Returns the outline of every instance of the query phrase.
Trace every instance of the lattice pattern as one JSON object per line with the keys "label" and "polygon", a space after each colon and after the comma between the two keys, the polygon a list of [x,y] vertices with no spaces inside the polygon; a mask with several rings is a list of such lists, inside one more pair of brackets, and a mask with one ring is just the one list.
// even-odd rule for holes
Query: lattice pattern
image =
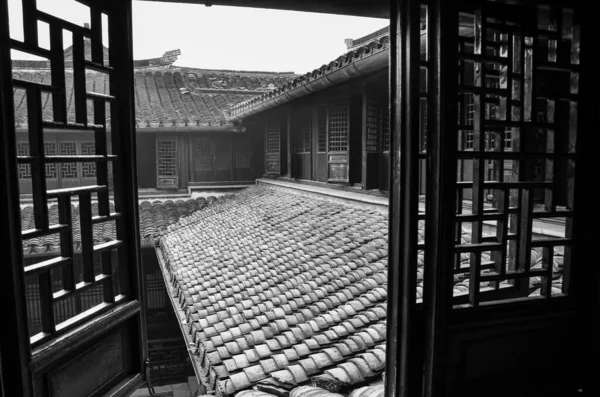
{"label": "lattice pattern", "polygon": [[[457,200],[455,278],[464,280],[464,292],[469,298],[469,305],[476,306],[485,301],[541,295],[548,298],[568,293],[568,286],[562,282],[569,269],[573,196],[574,146],[577,128],[579,33],[572,10],[550,7],[539,7],[533,16],[531,9],[513,5],[493,6],[485,3],[478,8],[465,10],[472,22],[460,27],[459,104],[463,116],[459,118],[459,168],[467,163],[472,165],[472,180],[458,182]],[[556,224],[565,224],[550,236],[536,230],[539,218],[554,219]],[[543,206],[536,205],[534,198],[543,202]],[[463,201],[469,195],[471,200]]]}
{"label": "lattice pattern", "polygon": [[270,122],[267,125],[266,149],[266,153],[280,153],[280,126],[278,123]]}
{"label": "lattice pattern", "polygon": [[[61,166],[61,178],[78,178],[78,163],[62,163]],[[65,156],[73,156],[77,155],[77,142],[59,142],[59,151],[60,155]]]}
{"label": "lattice pattern", "polygon": [[[112,62],[104,56],[102,38],[114,31],[119,32],[123,26],[114,23],[112,9],[106,9],[95,3],[89,3],[90,28],[77,25],[37,10],[35,2],[22,1],[24,37],[9,41],[11,49],[46,59],[39,67],[49,68],[48,79],[25,79],[18,73],[13,73],[12,85],[16,92],[26,94],[28,149],[22,144],[17,146],[18,155],[27,157],[13,160],[19,163],[19,176],[30,178],[34,216],[34,223],[22,227],[23,240],[53,241],[60,240],[60,256],[47,260],[35,257],[23,264],[24,277],[37,283],[28,283],[27,294],[33,297],[28,312],[31,329],[36,332],[30,339],[32,346],[36,347],[82,324],[120,301],[133,299],[130,287],[135,280],[125,281],[124,276],[134,274],[118,266],[120,262],[135,266],[129,259],[128,250],[134,249],[135,244],[125,248],[122,241],[105,239],[100,245],[96,243],[94,233],[101,223],[112,222],[126,236],[132,229],[123,223],[124,213],[136,208],[123,194],[134,188],[126,185],[127,176],[111,189],[115,205],[111,210],[109,196],[111,162],[119,159],[123,151],[135,150],[130,147],[126,136],[131,133],[126,126],[114,125],[108,140],[106,128],[107,118],[118,119],[109,104],[116,99],[112,94],[127,90],[121,59]],[[60,132],[94,134],[94,144],[82,145],[75,141],[58,143],[45,132],[48,128]],[[106,83],[111,86],[101,93],[91,92],[86,77],[88,68],[108,76]],[[49,34],[49,48],[40,48],[37,26],[44,26]],[[119,141],[118,152],[107,156],[106,142]],[[93,185],[80,187],[80,176],[96,178]],[[74,239],[81,242],[80,261],[74,254]],[[58,213],[49,211],[48,200],[57,200]],[[107,17],[109,32],[103,32],[103,13]],[[72,45],[66,50],[63,35],[72,39]],[[18,118],[23,119],[22,108],[14,105]],[[53,189],[58,183],[46,184],[51,179],[58,180],[60,189]],[[73,211],[72,200],[78,201],[78,212]],[[125,163],[120,173],[131,173]],[[23,94],[13,97],[22,105]],[[65,73],[65,65],[71,72]],[[11,129],[4,134],[15,133]],[[92,206],[92,195],[96,204]]]}
{"label": "lattice pattern", "polygon": [[327,108],[321,105],[318,109],[318,144],[317,151],[321,153],[327,152]]}
{"label": "lattice pattern", "polygon": [[348,150],[349,116],[349,112],[348,103],[346,98],[338,98],[340,99],[333,100],[329,107],[328,132],[329,143],[328,152],[345,152]]}
{"label": "lattice pattern", "polygon": [[[18,171],[19,179],[31,179],[31,166],[28,164],[18,164]],[[29,156],[30,152],[29,143],[20,141],[22,142],[17,142],[17,156]]]}
{"label": "lattice pattern", "polygon": [[385,152],[390,150],[390,126],[389,109],[385,108],[387,109],[382,109],[382,144],[381,146],[383,151]]}
{"label": "lattice pattern", "polygon": [[378,152],[379,148],[381,131],[381,110],[375,101],[371,98],[367,98],[367,117],[366,121],[367,135],[366,150],[369,152]]}
{"label": "lattice pattern", "polygon": [[[96,164],[91,162],[86,163],[82,163],[81,166],[82,178],[96,178]],[[95,155],[95,144],[92,142],[81,142],[81,155]]]}
{"label": "lattice pattern", "polygon": [[172,140],[158,140],[157,145],[158,172],[158,176],[177,176],[177,155],[176,142]]}
{"label": "lattice pattern", "polygon": [[[56,164],[46,164],[46,179],[58,179],[58,168]],[[57,155],[57,146],[55,142],[44,142],[44,151],[46,156],[52,156]]]}

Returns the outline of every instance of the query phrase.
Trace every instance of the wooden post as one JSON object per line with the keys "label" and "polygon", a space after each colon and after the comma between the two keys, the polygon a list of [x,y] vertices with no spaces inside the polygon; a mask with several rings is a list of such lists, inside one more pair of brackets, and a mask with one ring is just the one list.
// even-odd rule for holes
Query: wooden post
{"label": "wooden post", "polygon": [[420,384],[422,377],[422,351],[417,330],[416,311],[418,202],[419,126],[419,89],[420,3],[409,0],[391,1],[390,20],[390,39],[391,43],[390,64],[391,146],[390,150],[391,162],[389,236],[388,279],[389,285],[387,325],[385,395],[396,397],[412,397],[420,394]]}
{"label": "wooden post", "polygon": [[288,178],[292,178],[292,147],[291,140],[292,142],[291,130],[292,126],[291,119],[292,111],[291,107],[287,107],[285,112],[286,122],[286,132],[287,136],[286,149],[286,162],[287,160],[286,177]]}
{"label": "wooden post", "polygon": [[368,118],[367,109],[367,85],[366,83],[362,85],[362,120],[361,124],[362,136],[362,154],[361,159],[362,163],[361,172],[361,188],[366,191],[367,187],[367,180],[368,176],[367,167],[367,116]]}
{"label": "wooden post", "polygon": [[[0,248],[3,255],[3,263],[0,267],[0,298],[3,303],[3,317],[4,329],[2,335],[0,354],[0,362],[6,364],[0,366],[0,374],[2,381],[2,394],[31,397],[33,393],[29,362],[31,351],[28,328],[23,267],[23,256],[20,213],[18,190],[18,176],[16,159],[16,143],[14,114],[10,39],[7,1],[0,0],[0,127],[1,133],[0,178],[2,189],[0,193],[0,227],[4,238],[0,239]],[[25,27],[26,34],[37,37],[37,31],[30,31]],[[24,15],[34,12],[24,8]],[[37,27],[37,22],[31,25]]]}

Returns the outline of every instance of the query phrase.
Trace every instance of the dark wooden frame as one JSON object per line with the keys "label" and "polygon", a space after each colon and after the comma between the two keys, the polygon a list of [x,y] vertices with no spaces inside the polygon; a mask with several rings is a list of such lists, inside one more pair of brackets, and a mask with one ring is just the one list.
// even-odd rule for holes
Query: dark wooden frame
{"label": "dark wooden frame", "polygon": [[[134,127],[132,114],[134,102],[131,21],[131,2],[112,3],[106,6],[90,1],[82,1],[91,8],[92,28],[78,26],[37,10],[34,1],[24,0],[23,5],[25,39],[23,43],[9,38],[7,1],[0,2],[0,48],[0,96],[3,148],[1,177],[3,184],[1,216],[5,239],[0,244],[9,257],[2,271],[2,296],[7,307],[7,322],[1,348],[3,392],[12,395],[42,395],[50,392],[51,380],[62,369],[72,371],[77,360],[91,352],[90,346],[109,342],[109,335],[120,335],[123,346],[124,367],[92,394],[124,395],[141,384],[147,351],[143,307],[143,282],[139,258],[139,242]],[[44,128],[71,130],[86,129],[94,133],[96,154],[88,156],[45,156],[42,135]],[[47,191],[45,184],[45,163],[96,162],[97,186]],[[98,309],[63,323],[59,329],[53,322],[53,302],[97,284],[104,287],[104,304]],[[12,79],[10,48],[27,52],[50,59],[54,85],[45,85]],[[23,268],[21,240],[50,234],[61,233],[61,257]],[[15,128],[11,93],[13,86],[25,89],[28,94],[30,156],[17,158],[15,148]],[[42,301],[42,326],[45,333],[29,340],[27,329],[27,317],[24,302],[24,274],[38,274]],[[20,215],[18,198],[17,163],[31,163],[35,229],[23,231],[17,219]],[[64,68],[62,38],[63,30],[71,31],[74,37],[73,56],[76,123],[67,123],[64,96]],[[72,259],[70,200],[73,195],[79,196],[80,204],[84,274],[84,282],[75,286],[72,276]],[[86,92],[84,68],[93,69],[110,75],[113,96]],[[117,221],[117,240],[95,246],[91,237],[92,223]],[[109,29],[111,66],[104,65],[102,46],[102,12],[110,15]],[[41,121],[40,92],[51,92],[54,105],[54,122]],[[117,101],[119,106],[111,106],[112,129],[111,140],[115,155],[107,154],[107,130],[104,125],[105,103]],[[37,20],[50,24],[51,50],[38,48]],[[118,193],[114,195],[116,211],[111,213],[108,206],[109,194],[108,162],[113,162]],[[53,294],[49,270],[60,265],[63,269],[64,290]],[[58,199],[60,210],[59,225],[48,225],[47,199]],[[95,276],[93,269],[93,252],[103,252],[102,276]],[[83,50],[84,36],[92,39],[92,60],[85,60]],[[99,216],[91,217],[91,195],[96,194],[99,202]],[[119,271],[113,272],[110,251],[118,248]],[[87,100],[94,102],[93,123],[88,123]],[[113,289],[112,277],[119,278],[119,296]]]}
{"label": "dark wooden frame", "polygon": [[[422,366],[419,357],[422,347],[426,346],[424,395],[445,395],[447,369],[444,359],[448,352],[448,332],[464,332],[466,328],[459,323],[472,324],[493,315],[501,323],[513,318],[513,328],[528,321],[546,321],[564,314],[578,322],[578,332],[567,339],[574,342],[581,337],[593,348],[586,351],[576,350],[576,357],[586,361],[579,382],[590,395],[598,389],[595,378],[598,367],[599,340],[598,336],[598,268],[592,260],[599,233],[593,227],[600,221],[597,212],[586,211],[595,207],[594,187],[578,182],[588,180],[589,174],[578,173],[575,201],[576,207],[584,210],[574,211],[573,262],[578,263],[570,277],[571,297],[567,302],[540,301],[520,303],[456,312],[450,310],[450,273],[446,264],[452,256],[452,240],[442,238],[454,230],[454,206],[456,154],[455,146],[456,128],[454,50],[452,34],[442,34],[456,26],[456,4],[440,0],[432,0],[429,5],[432,12],[430,39],[432,49],[430,71],[438,83],[433,87],[435,100],[429,130],[426,160],[430,171],[426,202],[428,227],[425,242],[428,247],[425,269],[426,285],[423,309],[419,309],[414,302],[415,258],[417,248],[414,233],[418,219],[416,198],[409,188],[417,183],[419,153],[415,131],[418,112],[417,56],[418,6],[409,0],[391,3],[391,85],[392,167],[390,199],[390,284],[387,353],[386,396],[409,396],[421,394],[419,382]],[[22,272],[16,265],[22,262],[19,233],[10,233],[9,238],[0,242],[12,266],[2,266],[2,280],[7,280],[0,293],[7,303],[5,318],[12,327],[7,337],[3,336],[1,353],[3,363],[10,357],[14,365],[1,367],[4,392],[12,395],[31,394],[27,363],[30,352],[22,316],[24,308]],[[597,132],[600,126],[597,90],[600,85],[591,50],[596,28],[595,14],[584,2],[574,1],[569,6],[580,7],[582,25],[586,35],[582,40],[581,89],[582,103],[579,129],[587,128]],[[0,208],[16,208],[15,196],[11,194],[17,186],[15,163],[7,159],[15,158],[14,139],[10,134],[3,134],[3,152],[0,175],[6,187],[0,195]],[[598,133],[583,133],[577,138],[578,168],[591,170],[595,168],[594,149],[598,147]],[[11,110],[11,99],[5,95],[11,86],[10,68],[0,61],[0,99],[3,109]],[[0,222],[10,232],[19,231],[18,211],[1,211]],[[8,24],[0,24],[0,48],[2,59],[9,59]],[[417,326],[420,313],[424,315],[425,333],[424,344],[419,341]],[[4,132],[15,127],[7,110],[1,120]],[[125,15],[123,29],[127,42],[131,45],[129,15]],[[340,12],[340,4],[320,4],[321,10]],[[264,0],[260,6],[282,8],[280,2]],[[0,4],[0,20],[7,21],[6,2]],[[25,35],[35,36],[36,29],[32,26]],[[122,76],[123,83],[130,84],[131,76]],[[295,2],[288,2],[284,8],[294,8]],[[130,62],[129,55],[123,52],[124,62]],[[135,171],[127,176],[135,179]],[[122,121],[130,122],[125,114]]]}

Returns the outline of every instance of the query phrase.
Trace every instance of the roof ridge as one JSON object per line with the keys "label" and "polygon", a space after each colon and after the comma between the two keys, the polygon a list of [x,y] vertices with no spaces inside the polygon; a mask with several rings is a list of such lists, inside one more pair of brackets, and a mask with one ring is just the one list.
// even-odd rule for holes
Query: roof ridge
{"label": "roof ridge", "polygon": [[263,71],[242,70],[228,69],[201,68],[185,66],[173,65],[172,68],[177,68],[181,69],[202,71],[209,72],[220,72],[239,73],[256,74],[279,75],[299,75],[296,73],[291,71],[287,72]]}

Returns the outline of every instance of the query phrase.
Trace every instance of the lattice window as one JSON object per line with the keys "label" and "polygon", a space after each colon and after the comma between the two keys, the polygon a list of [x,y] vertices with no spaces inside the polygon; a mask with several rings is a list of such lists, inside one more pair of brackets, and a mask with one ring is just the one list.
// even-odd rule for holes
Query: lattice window
{"label": "lattice window", "polygon": [[[20,121],[28,120],[25,128],[31,145],[28,151],[22,144],[17,147],[18,155],[30,155],[35,161],[18,167],[19,176],[31,179],[31,199],[34,204],[32,220],[21,229],[22,240],[48,245],[60,245],[57,256],[53,258],[29,257],[18,265],[26,280],[36,280],[26,288],[36,301],[28,307],[28,318],[33,326],[30,341],[33,350],[60,335],[76,339],[66,334],[78,327],[91,327],[90,320],[109,311],[117,304],[136,301],[138,295],[131,288],[137,284],[137,261],[130,261],[137,244],[124,244],[111,233],[96,233],[109,224],[120,231],[119,236],[130,242],[136,238],[133,226],[124,223],[138,206],[130,199],[134,169],[128,166],[131,156],[121,156],[134,150],[128,138],[134,133],[126,124],[107,132],[107,118],[117,119],[115,112],[117,95],[123,94],[124,101],[118,101],[120,114],[129,117],[129,82],[126,62],[120,58],[109,60],[104,57],[103,39],[114,33],[123,34],[128,28],[112,19],[117,11],[122,19],[122,9],[107,7],[92,2],[85,5],[91,24],[82,26],[39,11],[35,1],[17,1],[22,3],[22,21],[10,20],[23,27],[24,37],[2,41],[13,49],[46,59],[43,69],[27,77],[20,73],[12,74],[12,88],[25,95],[26,101],[17,95],[13,97],[15,114]],[[93,152],[75,140],[59,142],[54,133],[59,136],[63,133],[94,136],[94,142],[114,142],[117,149],[108,159],[103,145],[97,145],[93,160],[80,155]],[[109,86],[99,95],[91,91],[88,69],[92,63],[95,73],[106,75],[104,80]],[[112,187],[107,176],[107,161],[121,162],[122,177]],[[97,174],[93,185],[81,186],[80,177]],[[79,353],[73,352],[59,360],[70,359]],[[63,56],[68,45],[70,53],[68,59]],[[63,43],[63,36],[68,38],[69,43]],[[65,156],[60,160],[49,156]],[[14,131],[2,131],[8,135]],[[38,42],[45,37],[46,43]],[[39,36],[36,27],[41,27]]]}
{"label": "lattice window", "polygon": [[[494,9],[483,6],[472,10],[469,30],[463,20],[460,36],[460,53],[459,74],[468,75],[468,65],[474,65],[474,81],[470,85],[466,80],[459,83],[459,95],[466,95],[464,124],[472,127],[472,138],[461,133],[459,139],[465,139],[464,146],[459,141],[459,162],[468,160],[472,167],[472,181],[458,181],[454,273],[462,287],[454,289],[455,295],[466,294],[469,306],[477,306],[483,301],[492,301],[541,295],[548,298],[569,293],[564,281],[569,269],[573,198],[574,149],[557,142],[574,142],[578,124],[573,109],[577,109],[579,48],[578,31],[572,11],[565,8],[539,9],[537,24],[524,25],[518,5],[506,5],[501,19],[485,13]],[[565,226],[556,228],[561,237],[543,235],[543,223],[553,218]],[[556,186],[567,191],[566,210],[557,210]],[[549,14],[560,15],[562,31],[552,35]],[[535,206],[534,198],[541,189],[545,206]],[[462,197],[468,190],[471,198],[463,201]],[[471,104],[473,116],[478,111],[479,117],[469,117]],[[535,227],[540,227],[540,236],[533,233]]]}
{"label": "lattice window", "polygon": [[381,109],[377,105],[376,101],[371,98],[367,98],[367,117],[366,121],[367,135],[366,150],[369,152],[378,152],[379,150],[381,127]]}
{"label": "lattice window", "polygon": [[[49,179],[58,179],[58,169],[57,164],[46,164],[46,177]],[[53,156],[57,154],[57,146],[55,142],[44,142],[44,152],[46,156]]]}
{"label": "lattice window", "polygon": [[474,103],[474,98],[473,94],[465,94],[465,125],[471,127],[468,129],[460,130],[463,135],[462,142],[464,142],[464,149],[473,149],[473,132],[472,128],[474,121],[475,114]]}
{"label": "lattice window", "polygon": [[279,153],[280,149],[280,127],[279,123],[271,121],[267,125],[267,136],[266,145],[267,153]]}
{"label": "lattice window", "polygon": [[[96,178],[96,164],[91,162],[85,162],[81,164],[82,178]],[[92,142],[81,142],[81,155],[95,155],[95,144]]]}
{"label": "lattice window", "polygon": [[507,127],[504,132],[504,149],[507,150],[507,151],[512,149],[512,135],[513,137],[512,129],[511,127]]}
{"label": "lattice window", "polygon": [[327,108],[323,106],[319,106],[318,111],[317,119],[318,127],[318,143],[317,152],[322,153],[327,152]]}
{"label": "lattice window", "polygon": [[348,148],[349,118],[349,110],[347,98],[340,98],[332,101],[329,108],[329,121],[328,125],[329,141],[328,152],[346,152]]}
{"label": "lattice window", "polygon": [[386,108],[382,110],[382,150],[385,152],[390,150],[390,125],[389,110],[390,109]]}
{"label": "lattice window", "polygon": [[157,143],[158,174],[158,176],[177,176],[177,156],[176,141],[172,140],[159,140]]}
{"label": "lattice window", "polygon": [[[78,167],[77,163],[61,163],[61,178],[78,178]],[[59,142],[59,151],[60,155],[65,156],[77,156],[77,142]]]}
{"label": "lattice window", "polygon": [[[31,178],[31,166],[28,164],[18,164],[18,171],[19,179],[25,180]],[[17,142],[17,156],[30,156],[30,151],[29,144],[26,142]]]}

